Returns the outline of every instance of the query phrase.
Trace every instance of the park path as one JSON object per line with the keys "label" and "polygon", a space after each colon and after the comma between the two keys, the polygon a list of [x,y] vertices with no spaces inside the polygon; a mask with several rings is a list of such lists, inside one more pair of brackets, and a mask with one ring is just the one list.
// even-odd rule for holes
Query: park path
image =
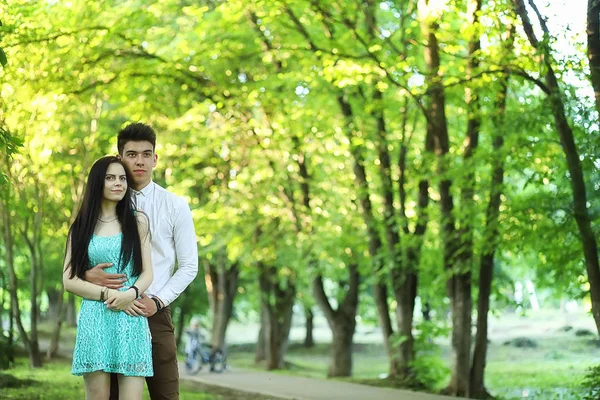
{"label": "park path", "polygon": [[221,373],[210,373],[205,370],[195,375],[186,374],[185,366],[180,364],[180,379],[194,381],[209,385],[219,386],[240,391],[281,399],[312,400],[446,400],[458,398],[389,388],[382,388],[340,381],[291,376],[267,372],[235,369]]}
{"label": "park path", "polygon": [[[440,400],[460,399],[455,397],[450,397],[399,389],[383,388],[340,381],[286,375],[264,371],[256,371],[233,368],[222,373],[209,373],[206,369],[195,375],[187,374],[183,363],[179,363],[180,379],[198,382],[208,385],[218,386],[243,392],[258,394],[276,399],[315,400]],[[67,343],[61,342],[59,354],[68,358],[72,357],[74,343]],[[49,341],[42,339],[39,346],[44,352],[48,347]]]}

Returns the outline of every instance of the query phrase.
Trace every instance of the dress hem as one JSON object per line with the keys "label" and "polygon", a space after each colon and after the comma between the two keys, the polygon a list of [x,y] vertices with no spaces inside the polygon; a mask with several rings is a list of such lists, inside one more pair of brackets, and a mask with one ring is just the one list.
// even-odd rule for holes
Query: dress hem
{"label": "dress hem", "polygon": [[71,371],[71,374],[75,376],[82,376],[90,373],[102,371],[101,372],[120,374],[123,375],[127,377],[151,377],[155,374],[151,373],[150,374],[138,373],[127,373],[120,370],[113,369],[107,368],[98,368],[100,369],[81,371]]}

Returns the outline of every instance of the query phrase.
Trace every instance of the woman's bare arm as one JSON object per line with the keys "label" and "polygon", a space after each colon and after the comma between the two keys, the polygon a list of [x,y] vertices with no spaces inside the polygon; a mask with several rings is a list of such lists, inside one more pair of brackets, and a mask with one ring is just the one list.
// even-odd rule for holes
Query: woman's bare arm
{"label": "woman's bare arm", "polygon": [[[81,279],[76,276],[72,278],[70,277],[71,273],[71,242],[70,237],[68,239],[63,269],[63,284],[66,291],[86,299],[93,300],[100,300],[101,294],[102,286],[96,285]],[[112,292],[112,289],[108,290]]]}

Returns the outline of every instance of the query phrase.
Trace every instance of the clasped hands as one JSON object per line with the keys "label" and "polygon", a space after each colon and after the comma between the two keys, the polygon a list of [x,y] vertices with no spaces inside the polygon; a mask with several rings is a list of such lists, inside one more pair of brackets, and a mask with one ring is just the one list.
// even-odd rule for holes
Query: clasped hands
{"label": "clasped hands", "polygon": [[144,293],[141,294],[139,298],[135,298],[135,291],[131,289],[126,291],[110,290],[108,292],[108,298],[105,302],[107,308],[116,311],[120,310],[131,316],[142,316],[149,317],[153,315],[158,311],[154,301]]}
{"label": "clasped hands", "polygon": [[108,288],[106,304],[109,309],[117,311],[122,311],[131,316],[142,316],[149,317],[153,315],[157,312],[157,307],[154,301],[143,292],[138,299],[135,298],[135,290],[131,289],[124,291],[118,291],[117,289],[122,288],[127,279],[125,274],[113,274],[107,273],[103,270],[113,265],[110,263],[102,263],[86,271],[85,280],[91,283]]}

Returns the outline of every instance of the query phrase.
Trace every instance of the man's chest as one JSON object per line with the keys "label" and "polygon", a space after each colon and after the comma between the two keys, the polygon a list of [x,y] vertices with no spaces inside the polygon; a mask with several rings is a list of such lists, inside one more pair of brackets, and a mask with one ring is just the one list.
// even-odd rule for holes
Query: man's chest
{"label": "man's chest", "polygon": [[165,203],[150,201],[138,203],[138,209],[144,212],[149,218],[153,245],[161,243],[167,243],[171,241],[173,237],[173,210]]}

